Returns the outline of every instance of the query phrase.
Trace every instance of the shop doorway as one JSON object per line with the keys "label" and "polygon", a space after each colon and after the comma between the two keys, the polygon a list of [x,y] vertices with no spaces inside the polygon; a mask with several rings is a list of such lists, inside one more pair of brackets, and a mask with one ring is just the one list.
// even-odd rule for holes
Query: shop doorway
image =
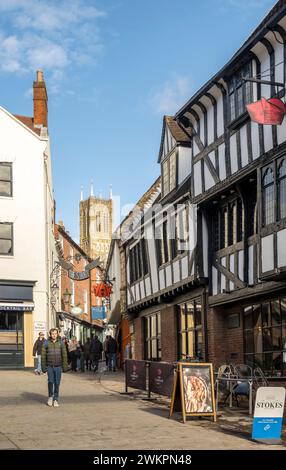
{"label": "shop doorway", "polygon": [[0,310],[0,369],[20,368],[24,367],[24,346],[23,323],[24,313],[17,311],[10,311]]}

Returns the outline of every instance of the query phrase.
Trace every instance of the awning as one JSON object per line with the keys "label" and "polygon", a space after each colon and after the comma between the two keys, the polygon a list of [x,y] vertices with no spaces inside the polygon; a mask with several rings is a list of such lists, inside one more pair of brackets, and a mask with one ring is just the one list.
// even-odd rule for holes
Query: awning
{"label": "awning", "polygon": [[115,306],[109,314],[107,314],[107,320],[109,325],[117,325],[119,324],[121,320],[121,316],[120,301],[118,300],[115,305]]}
{"label": "awning", "polygon": [[1,303],[0,301],[0,310],[9,311],[33,311],[34,309],[34,303]]}

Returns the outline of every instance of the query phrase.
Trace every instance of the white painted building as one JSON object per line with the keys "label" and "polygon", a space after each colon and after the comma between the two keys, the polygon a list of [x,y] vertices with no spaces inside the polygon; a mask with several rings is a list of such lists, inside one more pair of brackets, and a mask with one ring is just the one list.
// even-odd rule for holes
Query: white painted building
{"label": "white painted building", "polygon": [[41,330],[47,331],[56,324],[55,312],[57,305],[51,306],[50,284],[52,278],[51,274],[57,258],[54,239],[54,203],[52,179],[50,143],[47,127],[47,94],[42,72],[37,72],[37,80],[34,84],[34,117],[15,116],[0,106],[0,272],[0,367],[30,367],[34,365],[32,350],[34,342]]}

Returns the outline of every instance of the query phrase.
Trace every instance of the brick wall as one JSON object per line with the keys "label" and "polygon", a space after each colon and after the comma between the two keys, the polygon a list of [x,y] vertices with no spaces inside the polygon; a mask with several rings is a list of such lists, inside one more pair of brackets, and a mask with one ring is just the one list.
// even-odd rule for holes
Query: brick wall
{"label": "brick wall", "polygon": [[219,307],[209,308],[207,313],[208,323],[208,345],[209,361],[213,363],[215,368],[223,364],[234,363],[244,363],[243,350],[243,334],[242,317],[240,320],[240,326],[235,328],[228,328],[227,321],[228,316],[237,312],[241,316],[241,309],[240,305],[235,305],[226,308],[224,307]]}
{"label": "brick wall", "polygon": [[144,358],[144,341],[143,322],[143,318],[141,317],[137,317],[134,321],[134,326],[135,346],[135,355],[134,359],[139,360],[143,360]]}
{"label": "brick wall", "polygon": [[177,330],[176,319],[175,306],[165,307],[165,308],[161,310],[161,341],[162,357],[162,361],[169,362],[173,362],[177,360]]}

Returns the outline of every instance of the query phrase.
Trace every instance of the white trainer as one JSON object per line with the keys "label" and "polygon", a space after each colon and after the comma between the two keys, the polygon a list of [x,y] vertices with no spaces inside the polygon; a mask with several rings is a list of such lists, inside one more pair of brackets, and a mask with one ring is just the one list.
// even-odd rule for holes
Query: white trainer
{"label": "white trainer", "polygon": [[57,400],[54,400],[53,403],[54,408],[55,407],[59,407],[59,404]]}
{"label": "white trainer", "polygon": [[53,407],[53,398],[51,397],[50,396],[47,402],[47,405],[51,407],[52,405]]}

